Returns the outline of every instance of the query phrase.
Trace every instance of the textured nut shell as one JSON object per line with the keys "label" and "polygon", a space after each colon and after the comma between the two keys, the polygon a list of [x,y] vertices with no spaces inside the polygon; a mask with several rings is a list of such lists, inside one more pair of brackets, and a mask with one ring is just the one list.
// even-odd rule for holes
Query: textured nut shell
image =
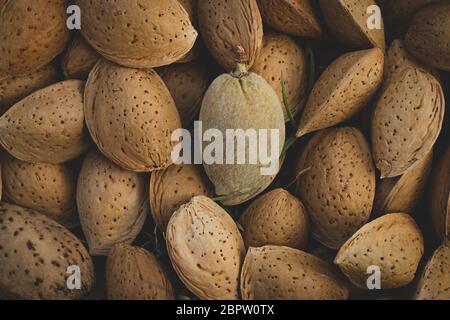
{"label": "textured nut shell", "polygon": [[301,155],[298,164],[299,172],[306,170],[299,178],[298,182],[301,198],[311,218],[312,224],[312,234],[314,238],[329,248],[337,249],[361,227],[368,221],[375,195],[375,170],[371,158],[369,145],[362,133],[357,128],[333,128],[320,131],[312,138]]}
{"label": "textured nut shell", "polygon": [[77,193],[77,205],[80,217],[80,221],[89,246],[89,250],[92,255],[107,255],[113,246],[118,243],[130,243],[135,240],[144,223],[148,212],[147,191],[145,176],[122,169],[111,162],[94,149],[85,159],[78,178]]}
{"label": "textured nut shell", "polygon": [[57,71],[53,66],[48,65],[23,76],[14,76],[8,77],[0,81],[0,116],[10,107],[35,91],[43,88],[57,81]]}
{"label": "textured nut shell", "polygon": [[125,244],[117,244],[109,253],[106,265],[106,284],[107,298],[111,300],[174,300],[172,285],[155,256],[143,248],[130,246]]}
{"label": "textured nut shell", "polygon": [[447,1],[443,1],[428,6],[423,9],[414,17],[405,39],[405,45],[411,52],[415,56],[420,60],[427,64],[442,70],[450,71],[450,31],[450,3]]}
{"label": "textured nut shell", "polygon": [[186,286],[197,296],[201,299],[218,299],[223,300],[238,299],[239,275],[245,252],[243,241],[240,233],[235,223],[226,211],[209,198],[202,196],[196,196],[187,204],[183,205],[173,215],[168,225],[166,237],[168,253],[175,271]]}
{"label": "textured nut shell", "polygon": [[[17,206],[4,203],[0,203],[0,254],[0,290],[16,298],[29,299],[76,299],[80,298],[91,289],[94,281],[94,273],[92,260],[81,242],[64,227],[45,216]],[[67,273],[67,267],[76,265],[80,268],[81,276],[81,290],[69,290],[66,283]]]}
{"label": "textured nut shell", "polygon": [[213,187],[208,179],[201,166],[185,164],[181,165],[173,165],[164,170],[156,171],[151,174],[150,183],[150,204],[151,212],[154,222],[157,224],[161,231],[165,232],[168,223],[172,215],[181,205],[189,202],[191,198],[198,195],[213,196]]}
{"label": "textured nut shell", "polygon": [[348,240],[340,249],[335,259],[335,263],[339,266],[342,271],[355,285],[363,289],[367,289],[367,268],[374,265],[379,266],[381,273],[381,289],[388,289],[401,287],[408,284],[413,280],[420,260],[424,252],[424,247],[422,234],[415,222],[409,215],[401,213],[395,213],[383,216],[365,225]]}
{"label": "textured nut shell", "polygon": [[[283,100],[281,81],[283,76],[286,87],[286,91],[291,112],[295,117],[301,110],[302,104],[305,97],[305,93],[307,77],[306,62],[306,58],[302,48],[289,36],[280,34],[271,34],[265,35],[262,48],[251,70],[253,72],[263,77],[273,88],[277,94],[282,104]],[[286,121],[290,121],[284,106],[283,108],[284,115]]]}
{"label": "textured nut shell", "polygon": [[224,0],[203,0],[198,2],[198,17],[201,34],[207,48],[218,63],[227,71],[233,71],[236,65],[236,55],[235,51],[237,47],[242,47],[247,55],[247,66],[251,67],[259,53],[263,39],[263,28],[262,19],[257,5],[256,0],[222,1]]}
{"label": "textured nut shell", "polygon": [[314,86],[306,105],[304,112],[301,119],[297,136],[302,136],[308,133],[333,126],[341,123],[351,118],[364,108],[380,87],[383,79],[384,55],[382,51],[378,48],[348,53],[343,55],[334,61],[324,72]]}
{"label": "textured nut shell", "polygon": [[433,160],[433,152],[430,152],[428,156],[422,160],[415,166],[400,177],[382,179],[377,187],[373,212],[377,215],[388,213],[403,212],[411,213],[415,208],[424,193],[428,177],[430,173]]}
{"label": "textured nut shell", "polygon": [[[197,33],[190,22],[188,14],[181,4],[175,0],[116,0],[105,6],[102,1],[76,0],[75,2],[80,8],[83,15],[83,27],[80,31],[93,48],[109,60],[125,66],[136,68],[151,68],[170,64],[178,60],[187,54],[193,46],[197,37]],[[98,25],[106,27],[99,28]]]}
{"label": "textured nut shell", "polygon": [[321,27],[316,17],[312,6],[310,0],[257,0],[264,22],[281,32],[303,37],[319,37],[322,33]]}
{"label": "textured nut shell", "polygon": [[383,23],[381,29],[369,29],[367,22],[372,13],[367,13],[368,6],[376,5],[375,0],[360,0],[356,1],[352,0],[318,0],[325,20],[331,30],[338,40],[354,47],[362,49],[366,48],[377,47],[384,51],[385,47],[385,36]]}
{"label": "textured nut shell", "polygon": [[388,0],[377,1],[380,2],[383,10],[383,17],[388,24],[391,25],[397,29],[397,26],[403,26],[409,24],[411,19],[418,10],[426,5],[430,3],[436,2],[441,0],[394,0],[396,1]]}
{"label": "textured nut shell", "polygon": [[174,100],[181,118],[182,126],[188,126],[198,113],[200,109],[203,97],[208,87],[209,81],[209,76],[206,67],[202,61],[199,60],[183,64],[174,64],[160,69],[158,72],[169,90]]}
{"label": "textured nut shell", "polygon": [[[198,5],[198,0],[178,0],[180,3],[184,8],[188,14],[189,18],[195,29],[198,29],[197,9]],[[187,54],[177,61],[177,63],[184,63],[189,62],[193,60],[200,54],[199,37],[197,37],[197,41],[194,46]]]}
{"label": "textured nut shell", "polygon": [[[227,74],[219,76],[211,85],[205,95],[202,105],[200,116],[204,131],[213,128],[225,133],[227,129],[257,130],[279,130],[279,154],[281,154],[285,139],[285,131],[284,116],[279,99],[272,87],[261,77],[253,73],[249,74],[239,79]],[[247,160],[245,164],[239,165],[221,164],[204,165],[206,173],[215,186],[215,191],[218,196],[231,196],[242,193],[246,195],[225,204],[233,205],[241,203],[254,197],[268,186],[274,177],[261,175],[261,164],[251,165]],[[267,144],[268,155],[272,153],[270,143]],[[246,145],[245,154],[249,154],[249,144]],[[223,138],[224,147],[226,145],[226,134]],[[235,153],[235,163],[237,163],[237,158]]]}
{"label": "textured nut shell", "polygon": [[41,213],[61,224],[67,227],[74,227],[78,222],[78,218],[75,199],[76,189],[76,172],[67,164],[35,164],[24,162],[6,155],[2,157],[2,178],[4,189],[3,189],[5,198],[14,203],[23,207],[28,208]]}
{"label": "textured nut shell", "polygon": [[246,247],[259,247],[267,245],[277,245],[298,248],[304,248],[307,244],[309,233],[309,219],[305,208],[301,202],[287,191],[282,189],[276,189],[261,196],[250,205],[244,212],[239,220],[244,229],[243,236]]}
{"label": "textured nut shell", "polygon": [[338,278],[331,265],[317,257],[302,251],[288,247],[276,246],[267,246],[259,248],[250,248],[247,253],[243,266],[241,276],[241,286],[242,298],[245,300],[340,300],[347,299],[348,295],[348,291]]}
{"label": "textured nut shell", "polygon": [[389,178],[401,175],[411,168],[429,154],[441,130],[444,117],[445,106],[444,95],[440,84],[428,71],[410,66],[395,74],[386,86],[377,103],[372,119],[372,139],[373,155],[376,165],[381,172],[382,178]]}
{"label": "textured nut shell", "polygon": [[84,82],[77,80],[67,80],[50,86],[35,92],[11,107],[0,119],[0,142],[5,149],[16,158],[25,161],[35,163],[63,163],[73,159],[84,153],[90,144],[90,138],[84,122],[83,99]]}
{"label": "textured nut shell", "polygon": [[171,164],[171,152],[174,144],[171,140],[172,132],[181,127],[179,116],[174,102],[167,88],[159,76],[152,70],[137,70],[119,66],[102,59],[96,65],[89,76],[85,92],[85,111],[87,125],[94,141],[102,152],[111,160],[120,166],[131,171],[144,172],[163,169]]}
{"label": "textured nut shell", "polygon": [[441,240],[445,243],[450,244],[450,147],[447,147],[447,149],[437,165],[433,174],[433,179],[430,191],[430,208],[436,232]]}
{"label": "textured nut shell", "polygon": [[434,253],[427,264],[419,282],[415,298],[418,300],[450,300],[450,247],[444,246],[440,246]]}
{"label": "textured nut shell", "polygon": [[31,72],[45,66],[63,51],[70,37],[69,29],[66,26],[66,15],[67,1],[63,0],[5,0],[0,3],[0,53],[0,74],[9,75],[19,75]]}
{"label": "textured nut shell", "polygon": [[69,78],[86,79],[100,57],[100,55],[80,36],[76,36],[65,52],[62,58],[61,63],[62,68],[66,77]]}

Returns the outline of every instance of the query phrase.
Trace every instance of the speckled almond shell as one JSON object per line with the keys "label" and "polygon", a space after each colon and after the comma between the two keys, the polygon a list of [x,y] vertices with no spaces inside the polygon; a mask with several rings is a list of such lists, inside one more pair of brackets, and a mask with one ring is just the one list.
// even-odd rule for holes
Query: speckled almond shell
{"label": "speckled almond shell", "polygon": [[244,243],[236,224],[226,211],[209,198],[202,196],[196,196],[189,203],[181,206],[172,217],[167,228],[166,238],[169,257],[176,272],[188,289],[201,299],[206,300],[234,300],[239,298],[239,276],[245,253]]}
{"label": "speckled almond shell", "polygon": [[158,226],[162,232],[165,232],[168,223],[172,215],[181,205],[189,202],[192,197],[200,195],[208,196],[212,197],[214,194],[212,185],[201,166],[186,164],[181,165],[173,165],[164,170],[156,171],[151,174],[150,183],[150,203],[151,213],[154,221]]}
{"label": "speckled almond shell", "polygon": [[422,69],[410,66],[395,74],[384,89],[377,103],[372,119],[372,141],[373,155],[376,165],[381,172],[382,178],[389,178],[402,175],[429,154],[441,130],[444,117],[445,105],[444,95],[439,81],[426,71]]}
{"label": "speckled almond shell", "polygon": [[61,224],[67,227],[75,227],[78,223],[78,215],[76,209],[75,195],[76,193],[76,172],[69,164],[35,164],[24,162],[7,155],[2,156],[2,176],[4,196],[8,201],[41,213]]}
{"label": "speckled almond shell", "polygon": [[325,20],[328,25],[330,30],[336,37],[340,41],[355,48],[364,49],[374,47],[378,47],[384,51],[385,47],[385,33],[383,23],[381,29],[369,29],[367,21],[373,13],[367,13],[369,6],[376,5],[375,0],[318,0]]}
{"label": "speckled almond shell", "polygon": [[412,22],[405,38],[405,44],[412,54],[420,60],[429,65],[446,71],[450,71],[450,33],[447,31],[450,30],[450,2],[446,1],[442,1],[425,7],[416,14]]}
{"label": "speckled almond shell", "polygon": [[383,51],[378,48],[371,49],[348,53],[341,56],[329,65],[315,84],[307,102],[305,109],[302,115],[297,135],[299,137],[311,132],[330,127],[341,123],[351,118],[364,108],[380,87],[383,79],[384,57]]}
{"label": "speckled almond shell", "polygon": [[140,70],[122,67],[102,59],[96,65],[90,75],[86,85],[84,106],[87,126],[94,141],[100,150],[111,160],[120,166],[131,171],[146,172],[163,169],[171,164],[171,154],[174,143],[171,139],[172,132],[181,127],[179,115],[172,97],[164,83],[154,70]]}
{"label": "speckled almond shell", "polygon": [[433,174],[433,178],[430,185],[429,204],[430,209],[436,232],[440,240],[445,243],[450,244],[450,148],[448,146],[446,151],[435,167]]}
{"label": "speckled almond shell", "polygon": [[148,212],[147,189],[145,176],[137,173],[124,170],[107,159],[97,151],[93,149],[85,159],[78,180],[76,200],[82,227],[88,243],[91,255],[107,255],[113,246],[118,243],[125,243],[129,244],[134,241],[136,237],[141,230]]}
{"label": "speckled almond shell", "polygon": [[376,1],[381,5],[383,13],[383,17],[387,24],[395,26],[395,28],[402,27],[409,24],[415,13],[420,9],[428,4],[439,1],[441,0],[394,0],[396,1],[388,0]]}
{"label": "speckled almond shell", "polygon": [[48,65],[23,76],[14,76],[8,77],[0,81],[0,116],[16,103],[36,91],[50,85],[58,80],[56,70],[52,65]]}
{"label": "speckled almond shell", "polygon": [[247,248],[252,247],[259,247],[267,245],[275,245],[286,246],[296,248],[305,248],[309,237],[309,218],[305,208],[301,202],[294,196],[284,189],[275,189],[261,196],[252,203],[244,212],[240,218],[239,221],[244,230],[243,233],[244,242]]}
{"label": "speckled almond shell", "polygon": [[[223,145],[226,146],[226,130],[230,129],[255,130],[270,130],[278,130],[279,136],[279,154],[281,155],[285,140],[285,127],[283,111],[277,95],[271,86],[259,75],[253,73],[249,73],[240,78],[227,74],[220,75],[211,85],[205,95],[200,113],[204,133],[207,129],[216,129],[223,133]],[[255,197],[270,185],[275,176],[266,176],[261,174],[261,164],[251,165],[247,160],[246,164],[204,164],[205,170],[215,187],[215,191],[218,196],[231,197],[223,204],[234,205],[242,203]],[[267,154],[271,154],[271,144],[267,143]],[[246,145],[245,154],[249,155],[249,144]],[[224,160],[226,153],[224,149]]]}
{"label": "speckled almond shell", "polygon": [[66,78],[86,79],[98,60],[99,60],[100,56],[81,36],[76,36],[66,50],[62,57],[61,64],[64,74]]}
{"label": "speckled almond shell", "polygon": [[418,285],[415,297],[416,300],[450,300],[450,247],[444,246],[440,246],[433,254],[426,266],[423,272]]}
{"label": "speckled almond shell", "polygon": [[163,80],[170,92],[174,100],[181,118],[181,122],[184,127],[188,126],[197,115],[200,109],[203,98],[209,84],[209,75],[206,66],[201,60],[199,60],[181,64],[175,64],[161,68],[157,71]]}
{"label": "speckled almond shell", "polygon": [[387,213],[404,212],[411,213],[415,208],[424,193],[430,172],[433,160],[433,152],[430,152],[427,156],[411,169],[401,176],[393,178],[382,179],[377,186],[376,194],[373,211],[376,216]]}
{"label": "speckled almond shell", "polygon": [[[190,20],[195,29],[198,29],[197,9],[198,5],[198,0],[178,0],[179,2],[184,8],[188,14]],[[192,61],[200,55],[200,40],[197,36],[197,40],[194,46],[187,54],[177,61],[175,62],[178,63],[186,63]]]}
{"label": "speckled almond shell", "polygon": [[178,60],[187,54],[193,46],[197,37],[197,32],[192,25],[187,12],[177,0],[120,0],[110,1],[106,7],[102,1],[80,0],[74,1],[80,8],[83,15],[81,32],[93,48],[109,60],[124,66],[135,68],[152,68],[170,64]]}
{"label": "speckled almond shell", "polygon": [[91,141],[84,122],[83,101],[84,82],[77,80],[67,80],[50,86],[35,92],[11,107],[0,119],[0,144],[14,157],[23,161],[34,163],[50,163],[54,164],[63,163],[73,159],[84,153],[90,145]]}
{"label": "speckled almond shell", "polygon": [[241,291],[243,300],[344,300],[348,298],[348,291],[341,281],[331,265],[321,259],[300,250],[281,246],[267,246],[259,248],[249,248],[243,266],[241,276]]}
{"label": "speckled almond shell", "polygon": [[67,16],[66,11],[69,2],[65,0],[4,0],[0,2],[0,48],[0,79],[2,74],[11,76],[29,73],[45,66],[63,51],[70,38],[69,30],[66,25]]}
{"label": "speckled almond shell", "polygon": [[109,253],[106,265],[106,284],[107,298],[110,300],[174,300],[173,289],[171,283],[159,262],[153,254],[142,248],[123,244],[117,244]]}
{"label": "speckled almond shell", "polygon": [[[264,40],[262,48],[251,70],[253,72],[263,77],[273,88],[276,92],[279,98],[281,103],[283,103],[283,99],[281,81],[283,77],[286,87],[286,93],[288,98],[288,102],[291,109],[291,113],[295,116],[301,111],[303,101],[306,99],[305,92],[307,81],[306,58],[304,51],[292,38],[286,35],[273,33],[264,36]],[[283,104],[283,110],[286,122],[290,120]]]}
{"label": "speckled almond shell", "polygon": [[301,37],[318,37],[322,35],[322,29],[317,19],[310,0],[257,0],[264,22],[279,31]]}
{"label": "speckled almond shell", "polygon": [[[4,203],[0,203],[0,254],[0,286],[2,293],[15,299],[41,299],[45,300],[78,299],[91,290],[94,280],[94,270],[91,258],[82,243],[64,227],[43,215],[21,207]],[[79,266],[82,277],[81,277],[81,290],[71,290],[67,289],[68,268],[74,265]]]}
{"label": "speckled almond shell", "polygon": [[337,249],[361,227],[368,221],[375,195],[375,171],[370,153],[370,149],[365,137],[358,129],[348,127],[344,128],[335,128],[319,131],[310,141],[300,156],[297,168],[299,172],[303,171],[298,180],[300,196],[311,218],[312,224],[312,234],[314,238],[329,248]]}
{"label": "speckled almond shell", "polygon": [[246,64],[251,68],[261,48],[263,39],[263,27],[261,15],[257,5],[256,0],[242,0],[234,1],[212,0],[203,0],[198,2],[198,15],[200,32],[207,48],[218,63],[228,72],[233,71],[236,65],[236,55],[235,51],[237,47],[242,47],[247,55],[247,59]]}
{"label": "speckled almond shell", "polygon": [[357,286],[363,289],[367,289],[367,282],[368,276],[367,269],[371,266],[379,266],[381,274],[381,289],[388,289],[397,288],[407,285],[413,280],[420,260],[424,252],[424,246],[422,234],[415,222],[408,214],[398,213],[394,213],[385,215],[365,225],[352,236],[340,249],[335,259],[335,263],[339,266],[342,272]]}

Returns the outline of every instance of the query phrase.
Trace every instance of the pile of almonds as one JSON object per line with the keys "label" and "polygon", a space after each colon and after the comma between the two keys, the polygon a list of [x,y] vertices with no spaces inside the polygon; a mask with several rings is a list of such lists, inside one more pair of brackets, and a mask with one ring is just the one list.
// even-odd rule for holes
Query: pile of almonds
{"label": "pile of almonds", "polygon": [[[232,300],[313,299],[450,299],[450,123],[445,101],[450,98],[450,0],[231,0],[126,0],[104,1],[76,0],[0,0],[0,298],[43,299],[228,299]],[[275,172],[262,176],[260,163],[174,163],[173,152],[178,144],[172,134],[182,127],[193,133],[194,121],[201,121],[204,130],[277,130],[277,146],[266,144],[279,160]],[[78,6],[81,29],[69,30],[67,6]]]}

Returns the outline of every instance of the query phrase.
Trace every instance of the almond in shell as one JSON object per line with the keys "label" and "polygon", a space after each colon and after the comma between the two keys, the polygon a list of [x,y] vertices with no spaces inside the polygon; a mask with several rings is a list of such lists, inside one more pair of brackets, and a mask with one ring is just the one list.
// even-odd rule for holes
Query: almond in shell
{"label": "almond in shell", "polygon": [[[184,8],[188,14],[190,20],[192,24],[197,31],[198,27],[198,23],[197,14],[198,0],[178,0],[180,3]],[[201,47],[200,44],[200,40],[197,36],[197,40],[193,48],[184,56],[179,60],[175,63],[184,63],[189,62],[193,60],[199,56]]]}
{"label": "almond in shell", "polygon": [[86,79],[94,66],[99,59],[100,55],[80,36],[76,36],[66,50],[62,58],[61,63],[62,68],[66,77],[65,78]]}

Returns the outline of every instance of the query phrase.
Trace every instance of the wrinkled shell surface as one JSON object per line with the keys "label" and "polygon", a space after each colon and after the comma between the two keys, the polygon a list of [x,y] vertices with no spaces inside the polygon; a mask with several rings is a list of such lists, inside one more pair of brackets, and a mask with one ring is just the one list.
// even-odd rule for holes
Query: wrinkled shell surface
{"label": "wrinkled shell surface", "polygon": [[[45,216],[17,206],[0,202],[0,287],[2,291],[13,298],[30,299],[78,299],[90,290],[94,281],[94,272],[91,258],[81,242],[64,227]],[[68,267],[75,265],[79,266],[82,277],[81,277],[81,290],[71,290],[67,289]]]}
{"label": "wrinkled shell surface", "polygon": [[119,167],[95,150],[89,153],[84,162],[78,178],[77,195],[77,203],[81,224],[89,245],[91,255],[106,255],[116,243],[130,243],[135,240],[145,221],[148,212],[147,189],[144,176],[134,172],[127,171]]}
{"label": "wrinkled shell surface", "polygon": [[186,286],[200,299],[211,300],[222,299],[220,300],[239,299],[239,275],[245,252],[243,240],[235,223],[228,213],[209,198],[202,196],[193,198],[188,204],[182,206],[173,215],[168,225],[166,237],[168,253],[175,271]]}
{"label": "wrinkled shell surface", "polygon": [[243,300],[340,300],[347,299],[348,295],[348,290],[338,278],[331,265],[317,257],[299,250],[287,247],[277,246],[267,246],[259,248],[250,248],[247,253],[242,270],[241,281],[241,289]]}
{"label": "wrinkled shell surface", "polygon": [[311,218],[312,224],[312,234],[315,239],[330,248],[337,249],[361,227],[368,221],[375,195],[375,171],[371,157],[368,143],[363,135],[357,128],[333,128],[320,131],[312,138],[301,155],[298,165],[298,172],[305,171],[299,176],[298,183],[301,198]]}
{"label": "wrinkled shell surface", "polygon": [[72,42],[66,50],[62,58],[61,64],[64,74],[67,78],[86,79],[98,60],[100,56],[80,35],[74,38]]}
{"label": "wrinkled shell surface", "polygon": [[77,80],[67,80],[50,86],[35,92],[11,107],[0,119],[0,143],[6,150],[16,158],[25,161],[35,163],[62,163],[73,159],[84,153],[90,144],[90,138],[84,122],[83,101],[84,82]]}
{"label": "wrinkled shell surface", "polygon": [[170,64],[180,59],[190,51],[194,44],[197,37],[197,32],[190,22],[188,14],[181,4],[175,0],[121,0],[109,1],[106,7],[102,1],[76,0],[75,2],[80,8],[83,15],[81,32],[93,48],[109,60],[124,66],[136,68],[151,68]]}
{"label": "wrinkled shell surface", "polygon": [[92,137],[100,150],[111,160],[120,166],[131,171],[146,172],[163,169],[170,165],[172,148],[174,144],[171,140],[172,131],[181,127],[179,116],[174,102],[167,88],[155,71],[151,70],[138,70],[118,66],[105,60],[100,60],[92,71],[86,84],[85,105],[86,122]]}
{"label": "wrinkled shell surface", "polygon": [[305,208],[301,202],[287,191],[282,189],[276,189],[261,196],[250,205],[244,212],[239,221],[244,229],[243,236],[246,247],[259,247],[267,245],[277,245],[298,248],[302,248],[306,246],[309,234],[309,218]]}
{"label": "wrinkled shell surface", "polygon": [[124,244],[118,244],[109,253],[106,265],[106,289],[108,299],[113,300],[173,300],[174,298],[172,286],[161,265],[153,254],[140,247],[134,247]]}
{"label": "wrinkled shell surface", "polygon": [[339,266],[342,271],[355,285],[363,289],[367,289],[367,281],[370,274],[366,273],[369,266],[376,266],[380,267],[381,277],[381,289],[388,289],[401,287],[408,284],[413,280],[420,260],[424,252],[424,246],[422,234],[415,222],[409,215],[401,213],[395,213],[383,216],[365,225],[348,240],[340,249],[335,259],[335,263]]}

